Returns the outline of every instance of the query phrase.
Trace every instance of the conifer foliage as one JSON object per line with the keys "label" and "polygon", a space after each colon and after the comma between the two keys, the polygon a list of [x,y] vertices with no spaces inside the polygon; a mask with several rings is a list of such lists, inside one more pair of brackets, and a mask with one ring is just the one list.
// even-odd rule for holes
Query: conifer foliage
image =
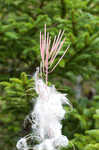
{"label": "conifer foliage", "polygon": [[[56,58],[56,62],[58,62],[60,56],[62,56],[67,46],[70,45],[70,47],[66,55],[59,64],[59,65],[49,77],[49,81],[53,84],[55,83],[56,87],[59,91],[65,91],[68,95],[74,107],[73,111],[69,110],[65,105],[64,107],[68,112],[63,122],[63,134],[68,136],[70,143],[66,149],[67,150],[72,150],[74,145],[77,150],[98,150],[99,146],[99,87],[99,70],[98,72],[99,66],[99,4],[98,0],[52,0],[26,0],[28,1],[20,0],[1,0],[0,3],[0,82],[0,142],[0,149],[7,150],[15,149],[16,142],[20,136],[25,135],[31,130],[28,122],[23,123],[24,118],[31,110],[34,104],[32,100],[36,95],[36,94],[33,88],[34,86],[34,80],[32,76],[36,68],[39,64],[41,59],[40,52],[40,43],[39,39],[40,29],[43,33],[43,28],[45,23],[47,26],[47,30],[52,38],[58,35],[58,31],[60,30],[64,31],[64,38],[66,38],[64,45],[59,54]],[[78,98],[76,94],[75,89],[78,84],[78,79],[79,75],[82,79],[80,83],[79,88],[81,88],[80,98]],[[95,93],[91,91],[91,88],[94,88]],[[90,83],[90,87],[86,85],[87,82]]]}

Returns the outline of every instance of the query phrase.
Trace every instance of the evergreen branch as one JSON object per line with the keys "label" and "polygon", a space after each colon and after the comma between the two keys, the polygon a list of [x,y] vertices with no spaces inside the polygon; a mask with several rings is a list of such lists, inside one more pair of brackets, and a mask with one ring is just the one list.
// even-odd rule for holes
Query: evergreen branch
{"label": "evergreen branch", "polygon": [[61,4],[61,18],[65,18],[66,14],[66,8],[65,1],[64,0],[60,0]]}
{"label": "evergreen branch", "polygon": [[66,65],[67,68],[68,66],[71,62],[73,62],[74,59],[77,58],[78,55],[83,53],[83,50],[87,48],[88,48],[87,44],[86,46],[78,51],[72,56],[70,58],[67,62]]}
{"label": "evergreen branch", "polygon": [[72,29],[75,36],[77,36],[76,26],[76,22],[74,16],[75,18],[74,11],[73,9],[72,11]]}

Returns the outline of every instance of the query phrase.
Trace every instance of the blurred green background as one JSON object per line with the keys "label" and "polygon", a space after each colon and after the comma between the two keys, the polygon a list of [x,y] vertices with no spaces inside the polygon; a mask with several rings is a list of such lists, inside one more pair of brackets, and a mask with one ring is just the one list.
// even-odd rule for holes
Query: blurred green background
{"label": "blurred green background", "polygon": [[42,32],[45,24],[47,24],[47,30],[52,38],[53,39],[55,35],[57,35],[60,29],[65,31],[64,36],[66,39],[65,43],[59,54],[59,55],[56,59],[57,62],[69,43],[70,47],[67,53],[56,69],[53,73],[49,75],[49,81],[56,86],[57,90],[64,93],[68,93],[68,97],[72,104],[74,109],[72,111],[66,106],[63,108],[67,110],[67,114],[62,122],[63,126],[63,134],[67,136],[70,142],[67,148],[63,148],[66,150],[73,150],[73,145],[75,146],[75,150],[99,150],[99,0],[25,0],[0,0],[0,150],[16,150],[16,143],[19,138],[25,135],[31,131],[29,123],[24,126],[24,120],[31,110],[33,105],[32,99],[36,97],[36,93],[33,89],[29,90],[34,84],[32,76],[35,71],[36,67],[39,66],[40,61],[39,34],[41,29]]}

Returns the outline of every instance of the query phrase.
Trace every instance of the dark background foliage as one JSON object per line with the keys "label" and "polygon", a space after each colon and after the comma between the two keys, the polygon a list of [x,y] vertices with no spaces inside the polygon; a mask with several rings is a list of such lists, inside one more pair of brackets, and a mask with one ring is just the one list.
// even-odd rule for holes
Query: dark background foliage
{"label": "dark background foliage", "polygon": [[72,111],[66,106],[63,107],[68,111],[62,123],[63,125],[63,134],[69,138],[70,142],[69,146],[64,150],[72,150],[74,145],[76,150],[99,150],[99,70],[99,4],[98,0],[39,0],[0,0],[0,82],[0,149],[7,150],[16,149],[15,146],[18,139],[26,134],[30,131],[30,126],[28,122],[24,127],[24,120],[26,116],[31,110],[33,105],[32,98],[36,98],[36,94],[33,88],[34,85],[32,76],[35,71],[36,67],[39,66],[40,60],[39,35],[41,29],[42,32],[45,24],[47,24],[47,30],[50,34],[53,40],[55,35],[57,35],[60,29],[65,31],[64,36],[66,39],[65,43],[59,54],[55,61],[57,61],[64,51],[69,43],[70,45],[69,50],[59,65],[53,73],[49,75],[49,81],[56,86],[57,89],[62,92],[67,93],[70,100],[72,104],[74,109]]}

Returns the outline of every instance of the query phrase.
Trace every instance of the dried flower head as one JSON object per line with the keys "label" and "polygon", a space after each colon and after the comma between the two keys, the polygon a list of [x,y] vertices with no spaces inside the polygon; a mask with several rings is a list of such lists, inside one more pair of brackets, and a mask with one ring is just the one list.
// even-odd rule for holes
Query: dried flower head
{"label": "dried flower head", "polygon": [[42,64],[41,69],[42,67],[42,72],[45,73],[46,77],[46,83],[47,85],[48,77],[48,73],[51,73],[57,66],[64,56],[68,49],[70,45],[68,46],[59,60],[51,70],[50,69],[55,59],[63,45],[65,41],[65,37],[62,41],[62,39],[64,32],[63,30],[63,33],[60,29],[58,36],[57,37],[55,36],[54,40],[51,46],[51,36],[50,38],[49,33],[46,32],[46,25],[45,23],[44,34],[40,32],[40,50],[41,54]]}

